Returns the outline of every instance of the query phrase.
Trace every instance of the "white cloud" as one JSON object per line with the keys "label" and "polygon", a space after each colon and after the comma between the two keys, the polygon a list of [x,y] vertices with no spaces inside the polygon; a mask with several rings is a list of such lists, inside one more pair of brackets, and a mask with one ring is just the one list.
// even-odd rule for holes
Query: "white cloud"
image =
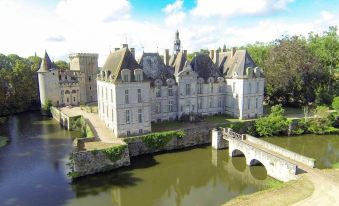
{"label": "white cloud", "polygon": [[185,20],[186,16],[186,14],[184,11],[183,4],[183,0],[176,0],[174,3],[170,4],[167,5],[162,11],[166,13],[165,21],[166,25],[171,27],[173,28],[178,27],[178,26],[183,24]]}
{"label": "white cloud", "polygon": [[224,1],[216,0],[197,0],[197,5],[191,12],[194,16],[207,17],[219,16],[224,17],[229,17],[243,15],[251,15],[267,13],[271,11],[285,9],[289,3],[293,2],[293,0],[249,0],[251,1],[245,0],[222,0]]}

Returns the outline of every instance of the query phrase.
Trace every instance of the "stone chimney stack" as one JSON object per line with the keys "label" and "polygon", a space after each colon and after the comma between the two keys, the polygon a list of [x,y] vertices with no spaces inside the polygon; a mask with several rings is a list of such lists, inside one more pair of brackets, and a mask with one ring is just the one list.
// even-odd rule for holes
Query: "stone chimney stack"
{"label": "stone chimney stack", "polygon": [[234,47],[232,47],[232,58],[234,56],[236,52],[236,48]]}
{"label": "stone chimney stack", "polygon": [[212,60],[213,62],[214,56],[214,50],[210,50],[209,55],[209,56]]}
{"label": "stone chimney stack", "polygon": [[164,58],[164,64],[167,66],[169,66],[169,60],[170,58],[169,53],[169,49],[165,49]]}
{"label": "stone chimney stack", "polygon": [[135,58],[135,48],[130,48],[130,52],[131,52],[134,58]]}
{"label": "stone chimney stack", "polygon": [[219,50],[215,50],[215,54],[213,62],[218,65],[219,63]]}
{"label": "stone chimney stack", "polygon": [[123,49],[124,48],[128,48],[128,44],[122,44]]}

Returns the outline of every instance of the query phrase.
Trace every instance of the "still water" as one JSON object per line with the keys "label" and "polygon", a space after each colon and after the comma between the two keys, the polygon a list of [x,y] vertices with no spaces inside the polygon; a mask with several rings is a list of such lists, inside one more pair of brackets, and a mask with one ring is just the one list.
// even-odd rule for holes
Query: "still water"
{"label": "still water", "polygon": [[[156,205],[219,205],[239,195],[252,193],[265,188],[271,178],[267,177],[265,168],[260,166],[250,167],[246,166],[244,157],[228,158],[228,150],[214,151],[209,146],[170,153],[144,156],[132,159],[132,166],[112,172],[82,178],[72,183],[66,175],[67,171],[66,164],[71,148],[72,140],[79,134],[63,130],[56,121],[41,116],[37,113],[26,113],[14,116],[4,125],[0,125],[0,136],[7,136],[10,140],[9,144],[0,148],[0,205],[99,205],[147,206]],[[338,151],[338,139],[333,138],[335,146]]]}

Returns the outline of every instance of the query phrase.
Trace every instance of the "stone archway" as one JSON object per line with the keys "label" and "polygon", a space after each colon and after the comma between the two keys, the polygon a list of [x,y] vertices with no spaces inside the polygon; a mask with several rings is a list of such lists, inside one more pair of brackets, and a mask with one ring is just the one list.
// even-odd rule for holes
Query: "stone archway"
{"label": "stone archway", "polygon": [[245,155],[242,151],[238,149],[234,149],[231,153],[231,157],[233,157],[244,156],[245,158]]}
{"label": "stone archway", "polygon": [[251,174],[255,179],[262,180],[266,179],[268,172],[266,166],[260,161],[256,159],[252,159],[249,164],[250,168],[250,172]]}

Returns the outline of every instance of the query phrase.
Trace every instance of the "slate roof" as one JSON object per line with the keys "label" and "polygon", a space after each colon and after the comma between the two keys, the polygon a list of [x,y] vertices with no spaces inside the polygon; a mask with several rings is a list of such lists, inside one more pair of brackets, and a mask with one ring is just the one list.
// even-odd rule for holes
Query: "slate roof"
{"label": "slate roof", "polygon": [[196,72],[198,75],[198,76],[203,78],[206,80],[210,77],[218,77],[222,76],[221,72],[218,69],[217,65],[215,65],[209,56],[204,54],[197,54],[193,59],[191,63],[192,70]]}
{"label": "slate roof", "polygon": [[48,72],[50,70],[55,69],[55,66],[50,59],[49,54],[48,56],[47,51],[45,51],[44,57],[41,62],[39,70],[37,72],[41,73],[46,72]]}
{"label": "slate roof", "polygon": [[141,58],[140,59],[139,63],[142,68],[144,73],[147,78],[153,81],[157,79],[165,80],[169,78],[173,78],[174,79],[173,75],[171,72],[170,68],[166,66],[158,53],[143,53]]}
{"label": "slate roof", "polygon": [[133,55],[129,50],[128,48],[123,48],[118,50],[111,53],[110,54],[107,59],[102,69],[104,71],[110,71],[113,76],[113,82],[116,82],[117,79],[121,80],[121,70],[123,69],[127,69],[131,70],[131,80],[133,80],[134,76],[134,69],[137,69],[142,67],[138,64]]}
{"label": "slate roof", "polygon": [[253,68],[257,67],[247,51],[248,50],[237,50],[232,58],[231,51],[227,52],[223,52],[219,53],[219,65],[218,65],[220,70],[224,75],[226,77],[231,77],[236,73],[238,77],[242,78],[247,76],[246,75],[246,70],[248,67]]}

